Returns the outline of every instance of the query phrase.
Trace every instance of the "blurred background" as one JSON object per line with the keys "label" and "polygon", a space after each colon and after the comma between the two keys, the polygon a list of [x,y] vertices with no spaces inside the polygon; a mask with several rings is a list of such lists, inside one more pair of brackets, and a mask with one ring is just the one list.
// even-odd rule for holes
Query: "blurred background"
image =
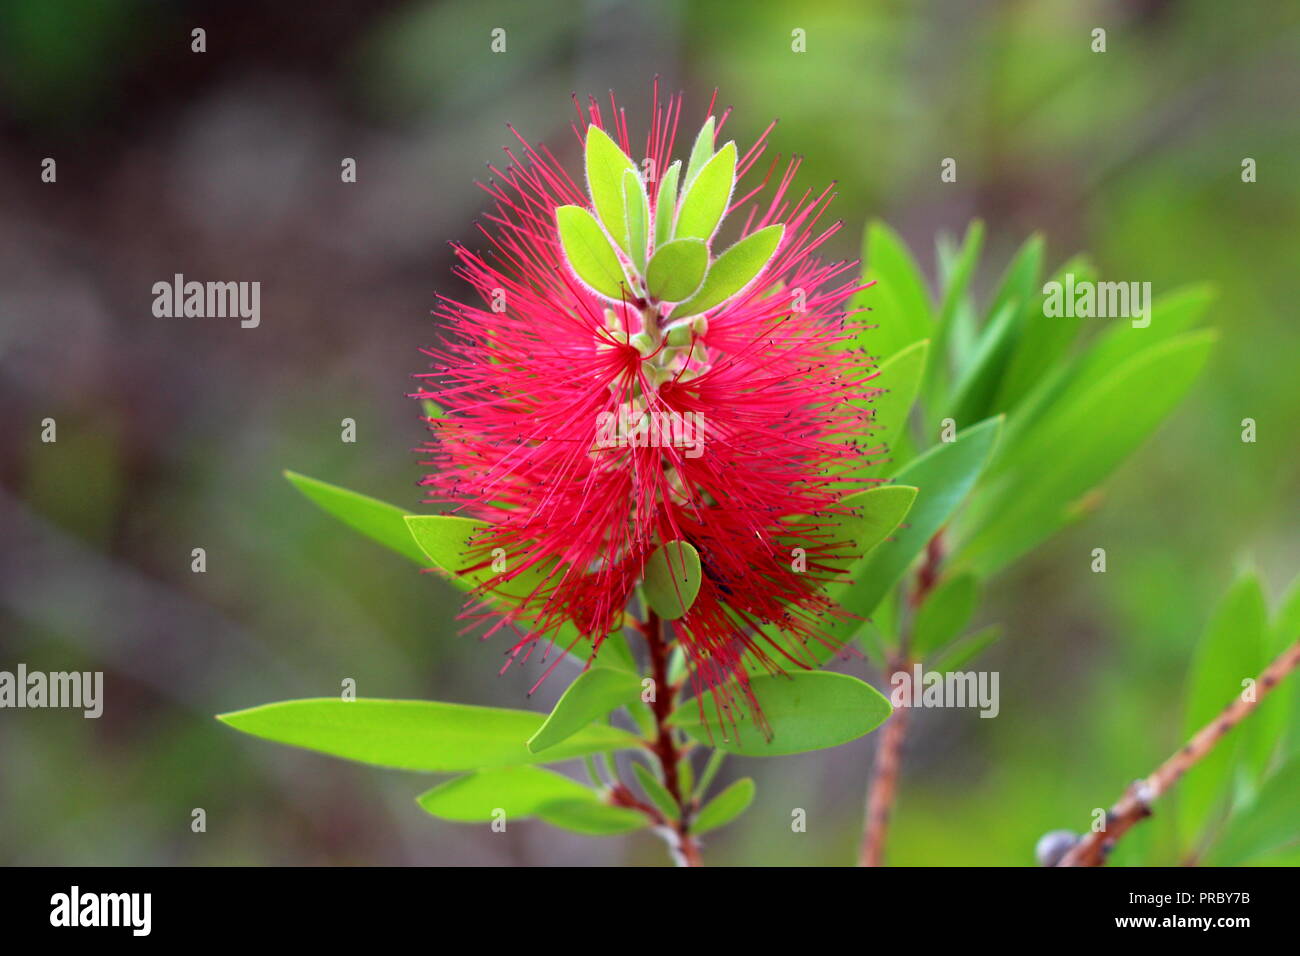
{"label": "blurred background", "polygon": [[[982,216],[990,232],[976,290],[986,292],[1023,238],[1041,230],[1051,266],[1087,250],[1107,279],[1151,281],[1157,294],[1207,279],[1221,292],[1210,318],[1222,341],[1193,395],[1109,484],[1103,506],[1002,576],[980,615],[1009,631],[986,665],[1001,671],[1001,717],[920,711],[909,744],[889,859],[901,864],[1030,864],[1035,839],[1050,827],[1078,827],[1177,744],[1184,671],[1211,606],[1242,564],[1254,562],[1276,593],[1300,567],[1300,396],[1294,300],[1300,215],[1300,7],[1294,4],[1148,1],[712,3],[328,0],[312,4],[123,0],[4,0],[0,23],[0,669],[104,670],[106,707],[99,721],[55,709],[0,712],[0,862],[12,864],[660,864],[665,853],[651,834],[592,840],[526,822],[502,834],[430,819],[412,801],[434,778],[357,766],[251,739],[218,724],[212,714],[285,698],[333,695],[352,677],[360,694],[548,709],[567,681],[559,673],[527,701],[537,664],[497,676],[504,645],[460,635],[452,591],[322,515],[280,477],[286,467],[419,510],[418,407],[404,397],[434,331],[434,293],[455,293],[447,240],[474,241],[485,162],[501,160],[507,122],[576,162],[570,94],[616,90],[640,136],[654,74],[688,95],[684,125],[701,122],[714,86],[735,111],[727,130],[743,144],[779,116],[770,149],[806,155],[801,185],[837,180],[843,230],[830,254],[854,258],[865,220],[881,216],[902,232],[933,277],[935,236]],[[842,748],[770,762],[732,758],[722,775],[758,777],[757,804],[705,848],[711,864],[846,864],[854,861],[872,736]],[[173,277],[261,282],[261,327],[241,330],[236,319],[154,318],[152,284]],[[1109,574],[1089,574],[1090,550],[1107,546]],[[940,184],[938,163],[956,156],[959,182]],[[1257,419],[1258,443],[1240,444],[1241,418]],[[1258,183],[1241,183],[1242,158],[1258,161]],[[790,832],[793,807],[808,811],[808,832]],[[357,183],[340,182],[342,158],[356,158]],[[1093,28],[1107,29],[1107,53],[1090,52]],[[356,443],[340,442],[341,419],[357,421]],[[190,832],[192,809],[207,811],[207,833]],[[41,182],[43,158],[57,159],[57,183]],[[41,442],[42,419],[56,419],[57,443]],[[206,549],[207,573],[190,571],[194,547]],[[190,52],[193,28],[206,29],[206,53]],[[506,30],[506,52],[489,51],[492,29]],[[793,29],[806,30],[806,53],[791,52]],[[862,660],[836,666],[875,679]]]}

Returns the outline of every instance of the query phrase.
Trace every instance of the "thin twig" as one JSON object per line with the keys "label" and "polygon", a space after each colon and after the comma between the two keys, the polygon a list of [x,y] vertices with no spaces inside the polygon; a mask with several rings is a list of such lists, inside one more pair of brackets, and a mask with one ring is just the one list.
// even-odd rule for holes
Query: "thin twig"
{"label": "thin twig", "polygon": [[1262,671],[1254,685],[1254,693],[1238,695],[1217,717],[1194,735],[1187,744],[1161,764],[1151,775],[1132,784],[1107,814],[1102,829],[1085,834],[1058,862],[1058,866],[1078,867],[1103,865],[1116,844],[1130,829],[1153,813],[1152,804],[1178,781],[1188,770],[1209,753],[1230,730],[1252,713],[1277,684],[1300,665],[1300,639]]}
{"label": "thin twig", "polygon": [[[897,792],[908,720],[906,698],[888,719],[882,731],[879,745],[874,756],[872,777],[867,796],[863,837],[858,865],[872,867],[882,866],[890,819]],[[933,590],[939,579],[945,552],[941,529],[933,535],[927,544],[924,561],[917,571],[915,585],[909,601],[913,610],[919,608]],[[902,674],[905,680],[911,681],[911,665],[908,629],[902,629],[898,654],[886,670],[891,687],[896,676]]]}
{"label": "thin twig", "polygon": [[[859,862],[862,867],[878,867],[884,864],[884,853],[890,817],[896,795],[907,726],[908,708],[905,700],[902,705],[894,710],[881,732],[880,743],[874,759],[874,770],[867,797],[865,827]],[[900,659],[890,669],[892,684],[892,675],[900,672],[907,673],[907,663]]]}

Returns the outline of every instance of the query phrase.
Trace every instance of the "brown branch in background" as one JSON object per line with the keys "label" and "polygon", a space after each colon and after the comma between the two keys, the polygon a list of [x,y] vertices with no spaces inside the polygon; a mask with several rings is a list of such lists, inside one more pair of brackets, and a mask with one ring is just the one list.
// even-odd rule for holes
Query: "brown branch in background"
{"label": "brown branch in background", "polygon": [[1194,735],[1187,744],[1163,763],[1149,776],[1132,784],[1106,816],[1104,829],[1086,834],[1056,864],[1063,867],[1102,866],[1119,839],[1141,821],[1152,815],[1152,803],[1172,787],[1184,774],[1210,751],[1234,727],[1253,712],[1260,702],[1288,675],[1300,665],[1300,641],[1297,641],[1262,672],[1255,683],[1252,699],[1239,695],[1211,722]]}
{"label": "brown branch in background", "polygon": [[[873,774],[867,797],[865,828],[859,862],[862,867],[878,867],[883,865],[885,845],[891,812],[896,795],[907,726],[908,711],[905,701],[904,705],[894,710],[881,732],[880,742],[874,759]],[[900,657],[889,670],[892,684],[893,675],[900,672],[909,673],[909,663]]]}
{"label": "brown branch in background", "polygon": [[[879,745],[874,757],[872,778],[867,797],[864,831],[858,865],[872,867],[882,866],[890,818],[897,791],[908,720],[905,701],[903,706],[895,709],[883,728]],[[914,610],[920,606],[938,583],[945,552],[941,530],[933,535],[927,544],[924,561],[917,571],[915,585],[908,601]],[[912,663],[909,654],[909,633],[904,629],[900,634],[899,654],[886,670],[890,687],[899,674],[910,682]]]}

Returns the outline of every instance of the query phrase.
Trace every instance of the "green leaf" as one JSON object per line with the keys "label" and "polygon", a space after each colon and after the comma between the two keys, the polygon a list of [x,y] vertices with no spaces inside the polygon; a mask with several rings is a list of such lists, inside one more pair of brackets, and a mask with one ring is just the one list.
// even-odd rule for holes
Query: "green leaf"
{"label": "green leaf", "polygon": [[543,758],[531,753],[524,744],[542,725],[544,715],[523,711],[437,702],[407,700],[315,698],[279,702],[221,715],[217,718],[243,732],[277,742],[379,766],[418,771],[447,772],[557,761],[593,753],[640,748],[640,740],[630,733],[608,725],[594,724],[547,751]]}
{"label": "green leaf", "polygon": [[640,274],[645,275],[650,222],[650,214],[647,195],[640,177],[634,169],[624,171],[622,182],[622,189],[627,230],[627,249],[634,265]]}
{"label": "green leaf", "polygon": [[908,523],[889,540],[882,543],[854,573],[856,584],[840,602],[844,608],[861,618],[868,618],[889,589],[895,585],[936,532],[946,523],[970,491],[995,445],[1002,423],[1001,417],[987,420],[958,433],[954,442],[939,444],[901,469],[893,480],[920,488],[908,516]]}
{"label": "green leaf", "polygon": [[676,820],[680,819],[680,809],[663,783],[658,780],[650,769],[641,763],[633,763],[633,771],[646,795],[654,805],[667,819]]}
{"label": "green leaf", "polygon": [[[557,227],[566,259],[579,279],[594,292],[616,302],[633,297],[616,251],[593,215],[581,206],[560,206],[556,211]],[[627,229],[624,221],[622,228]]]}
{"label": "green leaf", "polygon": [[636,171],[635,164],[609,135],[593,124],[588,126],[585,153],[585,165],[589,190],[596,213],[612,237],[622,245],[626,243],[628,231],[623,199],[623,177],[626,170]]}
{"label": "green leaf", "polygon": [[968,287],[981,253],[985,226],[980,220],[973,220],[968,227],[960,254],[953,268],[952,274],[945,287],[936,322],[932,348],[929,354],[925,379],[929,384],[926,391],[931,397],[931,403],[937,405],[942,383],[942,375],[946,370],[944,366],[947,359],[955,315]]}
{"label": "green leaf", "polygon": [[[822,559],[831,568],[845,572],[843,576],[826,586],[828,597],[839,606],[851,603],[853,591],[860,585],[867,557],[887,538],[897,530],[917,496],[917,488],[901,485],[883,485],[847,496],[841,504],[852,511],[835,517],[833,522],[817,519],[828,526],[820,533],[826,542],[845,543],[839,551],[856,555],[854,560]],[[800,642],[774,625],[761,625],[758,630],[766,644],[809,667],[820,667],[833,656],[836,649],[833,643],[814,641]],[[862,624],[860,619],[845,620],[829,615],[820,622],[821,629],[845,644]],[[806,540],[793,533],[780,541],[783,549],[806,545]],[[747,670],[756,675],[768,672],[760,661],[746,661]]]}
{"label": "green leaf", "polygon": [[672,541],[658,547],[647,561],[644,574],[644,588],[646,599],[653,610],[666,620],[675,620],[685,615],[693,605],[701,584],[701,567],[698,551],[686,541]]}
{"label": "green leaf", "polygon": [[943,651],[937,658],[931,669],[940,673],[947,673],[961,670],[964,666],[1004,636],[1000,625],[990,625],[958,640]]}
{"label": "green leaf", "polygon": [[[421,399],[422,412],[426,418],[434,419],[438,419],[445,416],[445,409],[435,402],[429,399]],[[291,472],[286,472],[286,475],[291,475]]]}
{"label": "green leaf", "polygon": [[[1043,296],[1040,289],[1035,289],[1012,356],[1000,383],[998,395],[991,407],[997,411],[1009,411],[1017,406],[1051,370],[1064,360],[1084,320],[1080,318],[1063,316],[1052,318],[1043,315]],[[1062,283],[1067,274],[1090,282],[1096,277],[1089,261],[1081,257],[1074,257],[1063,265],[1052,279]]]}
{"label": "green leaf", "polygon": [[710,690],[699,699],[686,702],[672,714],[670,721],[694,739],[729,753],[747,756],[774,756],[834,747],[867,734],[885,721],[892,712],[888,700],[871,686],[852,676],[824,671],[799,671],[784,675],[769,675],[752,678],[749,685],[771,730],[771,738],[766,740],[762,729],[754,724],[752,712],[742,703],[732,702],[731,709],[719,718],[721,703]]}
{"label": "green leaf", "polygon": [[686,175],[683,185],[688,189],[693,182],[695,178],[707,163],[714,155],[715,119],[711,115],[705,122],[694,141],[688,162]]}
{"label": "green leaf", "polygon": [[729,205],[734,185],[737,154],[735,143],[729,141],[708,161],[693,179],[688,175],[688,180],[678,213],[674,233],[677,238],[699,238],[707,241],[712,238]]}
{"label": "green leaf", "polygon": [[880,364],[877,376],[869,384],[886,390],[869,402],[854,402],[861,407],[874,408],[874,422],[877,427],[868,440],[871,445],[882,443],[892,449],[897,437],[906,427],[910,411],[920,387],[929,349],[929,340],[923,340],[906,347]]}
{"label": "green leaf", "polygon": [[[1267,609],[1260,581],[1253,572],[1239,577],[1219,604],[1196,651],[1189,676],[1187,703],[1183,737],[1187,739],[1213,720],[1233,699],[1244,691],[1243,680],[1256,677],[1261,669],[1267,630]],[[1233,775],[1243,753],[1244,728],[1227,735],[1187,773],[1180,783],[1177,805],[1179,831],[1189,848],[1196,835],[1213,826],[1233,796]]]}
{"label": "green leaf", "polygon": [[691,826],[691,832],[697,836],[727,825],[732,822],[748,809],[755,796],[755,784],[753,779],[748,777],[737,780],[701,809]]}
{"label": "green leaf", "polygon": [[968,624],[976,606],[980,584],[974,575],[968,573],[947,578],[928,596],[917,611],[914,624],[912,650],[916,657],[922,658],[952,641]]}
{"label": "green leaf", "polygon": [[658,248],[650,261],[647,273],[648,292],[653,299],[669,302],[677,302],[687,299],[698,290],[704,279],[709,262],[708,249],[704,241],[699,239],[678,239],[667,242]]}
{"label": "green leaf", "polygon": [[[1266,699],[1261,706],[1263,710],[1271,706],[1280,712],[1276,718],[1269,716],[1269,723],[1277,720],[1284,753],[1289,756],[1300,755],[1300,681],[1294,676],[1284,681],[1271,695],[1278,699],[1272,704]],[[1280,601],[1271,626],[1272,635],[1267,657],[1271,660],[1300,638],[1300,575],[1296,575]]]}
{"label": "green leaf", "polygon": [[356,530],[423,567],[426,563],[423,554],[411,539],[405,523],[407,512],[391,504],[328,483],[286,470],[283,475],[305,496],[324,511]]}
{"label": "green leaf", "polygon": [[1117,320],[1100,336],[1084,356],[1077,373],[1079,380],[1087,380],[1104,375],[1136,354],[1179,336],[1192,329],[1214,300],[1215,292],[1211,285],[1202,284],[1179,289],[1154,301],[1151,305],[1150,324],[1144,328],[1134,327],[1131,321]]}
{"label": "green leaf", "polygon": [[466,592],[480,586],[490,587],[492,596],[519,600],[551,588],[561,575],[553,572],[555,560],[529,562],[528,554],[506,555],[507,569],[498,573],[492,569],[491,556],[475,543],[476,539],[489,529],[489,524],[478,520],[454,515],[409,515],[405,517],[409,534],[427,558],[445,572],[449,581]]}
{"label": "green leaf", "polygon": [[569,831],[591,836],[617,835],[646,827],[650,820],[639,811],[583,800],[558,800],[537,807],[535,813],[537,817],[555,826]]}
{"label": "green leaf", "polygon": [[[507,569],[499,574],[493,570],[487,556],[474,546],[475,539],[489,529],[488,523],[460,516],[444,515],[440,516],[407,516],[408,533],[427,560],[420,560],[421,565],[431,560],[446,581],[464,592],[480,587],[479,596],[513,610],[520,601],[536,593],[543,593],[563,577],[552,559],[528,564],[528,555],[507,555]],[[594,647],[591,636],[580,633],[571,622],[565,621],[550,637],[555,645],[582,661],[590,660]],[[636,665],[619,626],[603,639],[599,653],[601,663],[630,671],[636,671]],[[531,618],[519,615],[516,622],[522,629],[531,626]]]}
{"label": "green leaf", "polygon": [[539,806],[559,800],[596,800],[596,793],[575,781],[548,769],[525,766],[513,766],[480,771],[452,779],[429,790],[417,797],[417,803],[432,816],[459,822],[487,822],[495,819],[498,811],[504,811],[506,821],[526,819],[534,815]]}
{"label": "green leaf", "polygon": [[655,234],[654,239],[656,247],[661,247],[672,239],[678,197],[677,193],[678,181],[681,169],[681,161],[674,161],[664,174],[659,186],[655,207],[654,220]]}
{"label": "green leaf", "polygon": [[1300,774],[1300,759],[1292,759],[1267,779],[1251,803],[1236,813],[1230,818],[1205,862],[1213,866],[1237,866],[1274,851],[1300,843]]}
{"label": "green leaf", "polygon": [[675,319],[704,312],[737,295],[754,281],[773,258],[783,236],[784,226],[777,224],[757,231],[741,240],[720,255],[709,268],[701,288],[691,299],[674,307],[670,318]]}
{"label": "green leaf", "polygon": [[564,741],[597,719],[638,698],[641,686],[640,678],[635,674],[607,667],[593,666],[582,672],[565,691],[540,729],[526,743],[532,753],[538,753]]}
{"label": "green leaf", "polygon": [[1069,505],[1100,482],[1156,428],[1191,386],[1205,364],[1215,337],[1212,332],[1199,332],[1158,344],[1128,359],[1108,375],[1088,383],[1084,391],[1061,400],[999,458],[990,470],[988,490],[981,495],[977,514],[971,518],[972,535],[962,557],[986,575],[1009,563],[1058,529],[1070,517]]}
{"label": "green leaf", "polygon": [[855,296],[852,308],[871,308],[871,317],[876,327],[863,330],[857,344],[882,361],[917,341],[933,337],[934,321],[926,287],[919,269],[902,241],[895,232],[882,222],[873,219],[865,232],[863,252],[865,282],[876,281],[876,285]]}
{"label": "green leaf", "polygon": [[1019,308],[1027,310],[1031,302],[1038,301],[1035,294],[1038,290],[1038,279],[1041,272],[1045,245],[1043,237],[1036,233],[1027,239],[1009,264],[990,303],[987,312],[990,321],[1010,303],[1019,303]]}
{"label": "green leaf", "polygon": [[1005,304],[985,328],[978,339],[975,353],[970,360],[964,373],[953,389],[948,413],[958,424],[979,420],[989,416],[994,408],[994,399],[1021,330],[1022,311],[1018,302],[1014,300]]}

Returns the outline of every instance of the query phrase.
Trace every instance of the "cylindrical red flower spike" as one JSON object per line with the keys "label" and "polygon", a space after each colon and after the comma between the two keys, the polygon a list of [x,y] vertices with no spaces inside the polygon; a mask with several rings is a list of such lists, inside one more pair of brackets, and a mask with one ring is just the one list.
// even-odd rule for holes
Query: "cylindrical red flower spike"
{"label": "cylindrical red flower spike", "polygon": [[[482,255],[457,244],[458,271],[482,296],[481,307],[442,297],[436,313],[447,325],[417,397],[432,399],[445,413],[430,420],[428,499],[492,526],[473,543],[484,567],[503,554],[506,568],[479,597],[521,632],[511,657],[553,640],[567,622],[592,639],[598,656],[603,637],[619,627],[650,555],[667,541],[689,541],[701,558],[702,583],[694,604],[674,625],[698,693],[711,689],[725,711],[737,692],[753,707],[749,674],[807,665],[797,648],[830,640],[818,623],[834,612],[824,586],[855,555],[853,542],[836,539],[844,497],[862,489],[870,425],[862,403],[874,393],[846,303],[859,288],[852,262],[822,263],[814,253],[840,226],[820,224],[832,192],[790,194],[797,158],[777,177],[778,159],[749,188],[744,184],[763,154],[771,125],[745,153],[716,144],[728,114],[707,121],[686,162],[672,163],[682,98],[657,101],[642,157],[635,156],[623,113],[613,104],[607,118],[593,100],[574,128],[586,151],[586,189],[547,150],[522,140],[485,189],[496,202],[480,228],[490,247]],[[542,571],[542,582],[520,599],[518,578]],[[494,593],[515,581],[509,600]],[[794,547],[804,548],[805,561],[791,560]]]}

